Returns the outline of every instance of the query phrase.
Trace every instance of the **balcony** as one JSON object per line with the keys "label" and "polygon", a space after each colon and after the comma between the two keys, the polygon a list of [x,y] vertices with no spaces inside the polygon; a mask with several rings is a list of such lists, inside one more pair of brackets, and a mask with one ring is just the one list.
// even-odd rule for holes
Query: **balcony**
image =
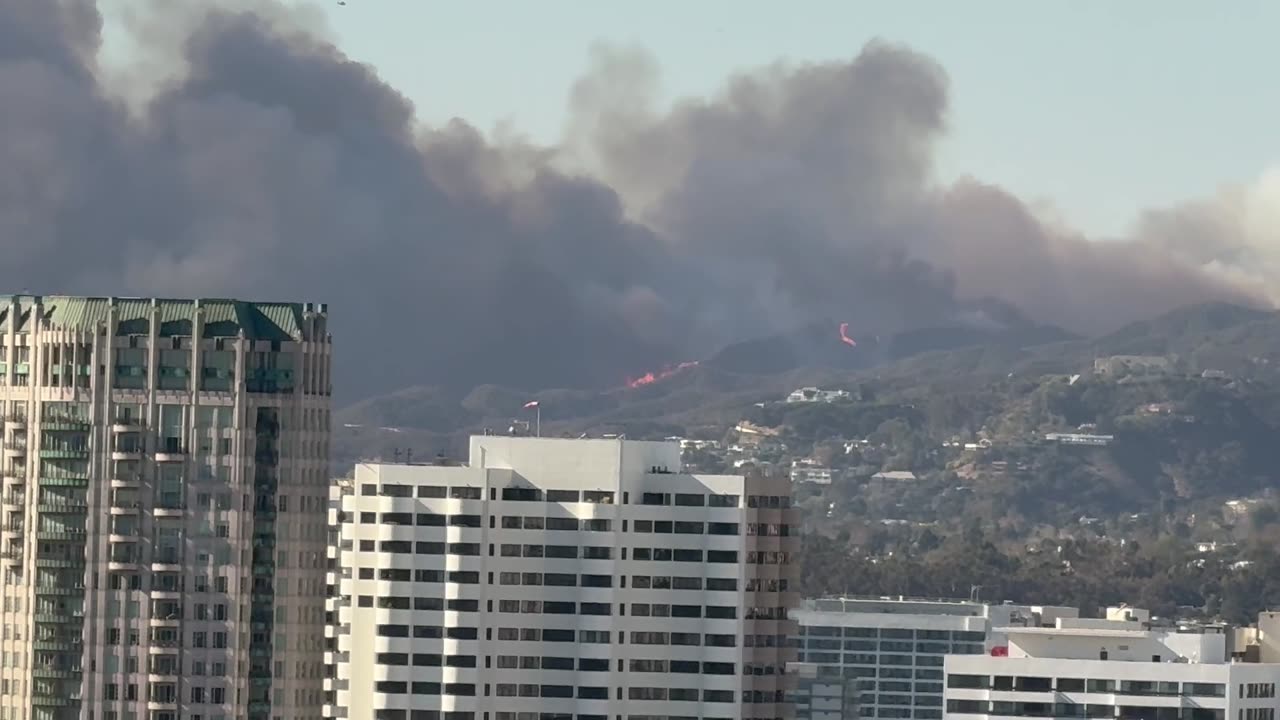
{"label": "balcony", "polygon": [[4,455],[11,458],[25,457],[27,451],[27,447],[25,443],[5,442],[3,446]]}
{"label": "balcony", "polygon": [[128,447],[124,448],[116,448],[112,450],[111,457],[112,461],[139,461],[142,457],[142,452],[140,448],[136,447]]}
{"label": "balcony", "polygon": [[130,515],[138,513],[141,508],[141,502],[135,499],[121,500],[112,499],[109,509],[110,513],[114,515]]}
{"label": "balcony", "polygon": [[122,418],[118,418],[113,421],[111,428],[112,433],[117,436],[129,433],[140,433],[144,428],[144,424],[140,419]]}
{"label": "balcony", "polygon": [[[87,512],[88,505],[87,500],[70,498],[49,498],[47,497],[37,502],[37,509],[40,513],[65,514],[82,514]],[[41,484],[48,484],[42,480]]]}
{"label": "balcony", "polygon": [[82,642],[78,639],[73,640],[65,639],[39,639],[32,642],[34,649],[38,650],[81,653],[82,649]]}
{"label": "balcony", "polygon": [[86,562],[83,557],[75,557],[65,556],[61,557],[47,556],[36,556],[35,561],[36,567],[59,568],[81,568],[85,566]]}
{"label": "balcony", "polygon": [[40,477],[39,483],[47,486],[81,488],[87,488],[89,483],[89,479],[87,475],[67,475],[61,476]]}
{"label": "balcony", "polygon": [[36,535],[37,540],[80,542],[85,541],[86,533],[84,529],[70,528],[59,530],[37,530]]}
{"label": "balcony", "polygon": [[186,508],[185,503],[178,500],[165,499],[163,498],[156,502],[152,509],[154,517],[180,517],[184,515]]}
{"label": "balcony", "polygon": [[32,678],[62,679],[78,679],[81,672],[79,668],[73,669],[69,667],[45,666],[37,666],[32,668]]}
{"label": "balcony", "polygon": [[157,463],[167,463],[182,462],[186,459],[188,452],[186,448],[170,446],[161,449],[157,449],[154,456]]}
{"label": "balcony", "polygon": [[44,419],[41,423],[41,429],[54,432],[87,432],[91,427],[91,422],[82,418],[78,418],[54,416],[49,418]]}
{"label": "balcony", "polygon": [[4,422],[8,427],[17,429],[26,427],[28,421],[25,415],[12,414],[4,415]]}
{"label": "balcony", "polygon": [[37,585],[34,592],[38,596],[82,596],[85,592],[84,586],[52,586],[54,585],[43,586]]}
{"label": "balcony", "polygon": [[10,509],[21,509],[25,504],[25,493],[9,491],[4,493],[0,498],[0,503],[6,506]]}
{"label": "balcony", "polygon": [[9,465],[2,470],[0,470],[0,474],[7,480],[24,481],[26,478],[26,468],[22,466]]}
{"label": "balcony", "polygon": [[87,447],[64,447],[60,448],[41,449],[38,456],[43,459],[83,459],[88,458],[90,452]]}

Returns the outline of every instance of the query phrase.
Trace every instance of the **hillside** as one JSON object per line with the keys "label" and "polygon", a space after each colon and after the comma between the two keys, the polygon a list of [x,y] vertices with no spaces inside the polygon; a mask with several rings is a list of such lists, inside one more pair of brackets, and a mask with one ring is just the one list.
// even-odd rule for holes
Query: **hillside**
{"label": "hillside", "polygon": [[[1021,442],[1042,433],[1092,423],[1124,440],[1094,462],[1083,462],[1074,454],[1056,462],[1037,450],[1027,450],[1039,464],[1058,462],[1058,479],[1089,475],[1088,491],[1099,498],[1119,498],[1123,507],[1141,507],[1162,497],[1202,497],[1210,469],[1198,456],[1235,441],[1249,449],[1221,488],[1235,492],[1266,485],[1259,467],[1270,461],[1266,438],[1280,427],[1274,420],[1280,405],[1272,388],[1280,382],[1280,314],[1218,304],[1185,308],[1096,339],[1075,339],[1053,329],[1024,326],[1014,329],[906,333],[881,340],[881,348],[902,348],[901,357],[871,357],[872,348],[850,348],[828,327],[733,346],[701,364],[646,386],[599,391],[549,390],[533,394],[487,385],[463,394],[424,386],[366,400],[336,413],[334,448],[339,468],[361,457],[391,456],[396,449],[412,449],[418,457],[463,451],[466,434],[488,428],[503,430],[515,419],[534,419],[522,406],[533,398],[540,402],[544,435],[620,432],[645,439],[673,435],[720,438],[743,417],[787,426],[798,449],[832,438],[864,437],[887,419],[905,421],[933,447],[954,437],[975,437],[981,431]],[[1173,359],[1170,377],[1129,385],[1123,380],[1105,383],[1090,377],[1095,358],[1121,354],[1161,354]],[[860,400],[841,407],[798,409],[795,421],[770,415],[794,410],[770,403],[803,385],[854,389]],[[1132,415],[1141,404],[1172,402],[1197,421],[1183,424]],[[1226,372],[1235,382],[1197,378],[1204,369]],[[1016,464],[1027,461],[1011,443],[1004,450]],[[1074,387],[1066,383],[1073,373],[1087,376]],[[1013,488],[1037,488],[1033,482],[1011,482]],[[800,358],[811,364],[788,368]]]}

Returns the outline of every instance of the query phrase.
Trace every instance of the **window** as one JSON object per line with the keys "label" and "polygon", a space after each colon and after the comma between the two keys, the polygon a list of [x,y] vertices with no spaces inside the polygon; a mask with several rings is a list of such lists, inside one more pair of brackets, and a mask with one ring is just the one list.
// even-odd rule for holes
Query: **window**
{"label": "window", "polygon": [[705,505],[705,496],[702,494],[676,493],[674,497],[674,505],[688,507],[700,507]]}

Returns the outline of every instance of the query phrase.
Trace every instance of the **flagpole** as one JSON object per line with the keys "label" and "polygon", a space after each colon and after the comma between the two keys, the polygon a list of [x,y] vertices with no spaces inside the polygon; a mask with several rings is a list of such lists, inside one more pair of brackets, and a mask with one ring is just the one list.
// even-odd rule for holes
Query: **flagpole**
{"label": "flagpole", "polygon": [[536,406],[535,421],[535,436],[540,438],[540,420],[541,408],[540,403]]}

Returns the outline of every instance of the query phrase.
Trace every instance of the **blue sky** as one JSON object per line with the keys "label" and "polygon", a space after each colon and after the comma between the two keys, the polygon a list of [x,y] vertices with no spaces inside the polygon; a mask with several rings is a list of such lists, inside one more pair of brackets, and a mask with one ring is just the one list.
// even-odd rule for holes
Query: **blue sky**
{"label": "blue sky", "polygon": [[1006,186],[1032,202],[1051,202],[1071,223],[1097,236],[1123,233],[1141,209],[1206,195],[1225,183],[1251,181],[1280,157],[1280,93],[1275,92],[1275,68],[1280,67],[1280,3],[1255,0],[1200,2],[1193,0],[1054,1],[1000,0],[859,2],[854,0],[645,0],[354,0],[298,1],[322,9],[340,46],[355,59],[369,63],[416,103],[423,120],[434,125],[457,116],[487,130],[506,121],[534,138],[553,143],[560,135],[569,87],[585,68],[592,44],[646,47],[660,62],[667,97],[713,94],[729,74],[781,59],[797,62],[851,58],[872,37],[903,43],[934,57],[949,72],[952,88],[951,130],[938,158],[941,178],[967,174]]}

